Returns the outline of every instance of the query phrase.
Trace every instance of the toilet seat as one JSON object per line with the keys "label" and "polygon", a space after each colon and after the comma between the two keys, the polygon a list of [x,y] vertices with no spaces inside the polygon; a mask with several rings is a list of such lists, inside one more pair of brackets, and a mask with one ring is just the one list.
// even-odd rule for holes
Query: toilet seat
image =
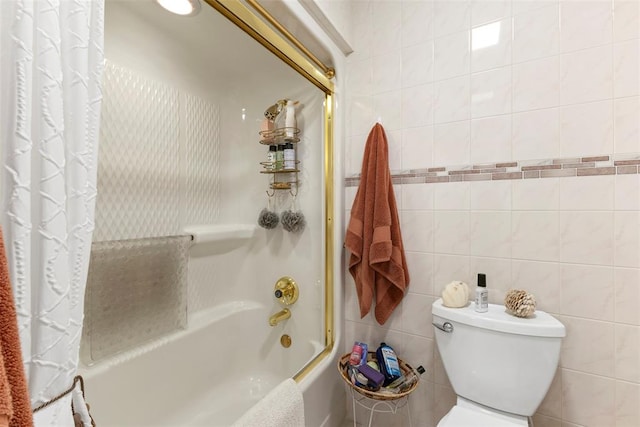
{"label": "toilet seat", "polygon": [[440,421],[436,427],[528,427],[528,418],[514,415],[509,415],[502,413],[493,412],[481,406],[462,398],[458,397],[458,402]]}

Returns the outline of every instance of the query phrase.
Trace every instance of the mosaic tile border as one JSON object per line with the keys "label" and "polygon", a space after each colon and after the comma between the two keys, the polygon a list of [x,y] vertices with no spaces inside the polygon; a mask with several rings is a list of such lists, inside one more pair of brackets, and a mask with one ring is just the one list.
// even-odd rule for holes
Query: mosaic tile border
{"label": "mosaic tile border", "polygon": [[[629,159],[614,159],[608,155],[597,156],[551,159],[545,160],[504,162],[445,167],[434,167],[423,169],[414,169],[403,172],[392,172],[392,180],[394,184],[445,183],[467,181],[511,180],[524,179],[549,178],[632,174],[638,174],[640,166],[640,157]],[[359,174],[345,179],[345,186],[350,187],[359,185],[360,178]]]}

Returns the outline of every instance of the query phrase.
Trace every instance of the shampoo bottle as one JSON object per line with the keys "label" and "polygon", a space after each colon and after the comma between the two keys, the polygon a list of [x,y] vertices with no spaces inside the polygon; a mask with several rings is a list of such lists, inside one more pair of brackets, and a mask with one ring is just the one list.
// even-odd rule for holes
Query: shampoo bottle
{"label": "shampoo bottle", "polygon": [[284,169],[291,170],[295,169],[295,152],[293,144],[294,143],[288,142],[285,144],[284,151]]}
{"label": "shampoo bottle", "polygon": [[384,385],[386,386],[402,376],[402,372],[401,372],[398,359],[393,349],[382,341],[376,352],[376,356],[381,373],[383,374],[385,378]]}
{"label": "shampoo bottle", "polygon": [[475,304],[475,312],[488,312],[488,291],[486,288],[486,274],[478,274],[477,278],[477,282]]}

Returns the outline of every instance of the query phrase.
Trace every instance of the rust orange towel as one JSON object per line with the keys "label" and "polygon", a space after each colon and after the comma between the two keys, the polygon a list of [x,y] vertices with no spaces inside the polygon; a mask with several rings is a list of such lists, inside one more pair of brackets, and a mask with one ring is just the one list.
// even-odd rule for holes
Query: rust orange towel
{"label": "rust orange towel", "polygon": [[388,162],[388,144],[383,127],[378,122],[371,131],[366,143],[359,187],[353,205],[345,239],[345,247],[350,250],[349,271],[354,278],[362,317],[369,313],[375,294],[375,317],[379,324],[384,324],[401,301],[409,284],[409,275],[406,263],[396,204]]}
{"label": "rust orange towel", "polygon": [[2,231],[0,229],[0,415],[6,415],[10,418],[9,427],[24,427],[33,426],[33,421],[21,353],[16,313],[11,285],[9,277]]}

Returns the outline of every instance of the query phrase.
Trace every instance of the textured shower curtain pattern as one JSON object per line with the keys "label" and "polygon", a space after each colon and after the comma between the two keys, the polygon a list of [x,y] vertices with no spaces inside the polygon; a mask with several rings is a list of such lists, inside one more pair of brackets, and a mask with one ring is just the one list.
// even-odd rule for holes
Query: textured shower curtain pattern
{"label": "textured shower curtain pattern", "polygon": [[[100,83],[103,65],[104,0],[22,1],[1,1],[3,23],[11,22],[1,28],[3,53],[2,57],[4,74],[2,81],[2,107],[3,195],[3,222],[9,264],[16,302],[21,341],[32,406],[36,407],[67,389],[72,383],[77,370],[83,314],[84,295],[94,222],[99,123],[101,100]],[[70,395],[35,414],[35,425],[73,425],[70,409]],[[77,391],[72,400],[80,403]]]}

